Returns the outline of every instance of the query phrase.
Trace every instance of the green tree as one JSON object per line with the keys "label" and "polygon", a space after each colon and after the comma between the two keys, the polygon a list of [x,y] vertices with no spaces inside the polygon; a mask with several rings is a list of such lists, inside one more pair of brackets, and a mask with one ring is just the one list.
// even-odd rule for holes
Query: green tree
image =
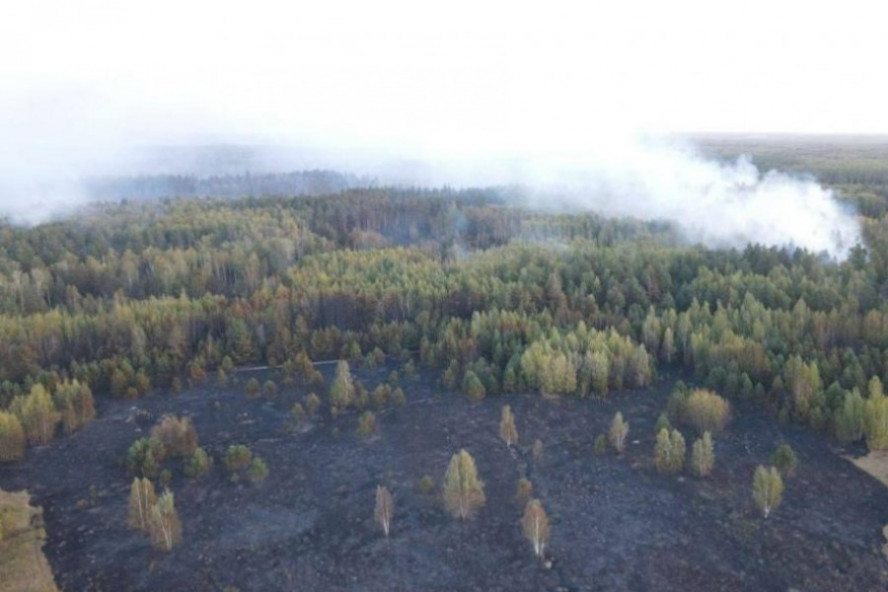
{"label": "green tree", "polygon": [[701,477],[708,476],[713,470],[715,461],[714,450],[711,434],[706,430],[701,438],[696,440],[692,446],[691,459],[690,463],[692,472],[697,476]]}
{"label": "green tree", "polygon": [[443,497],[446,508],[455,518],[464,519],[472,517],[485,502],[484,484],[478,477],[476,466],[473,458],[466,450],[462,449],[452,457],[444,478],[443,489]]}
{"label": "green tree", "polygon": [[674,430],[670,433],[666,429],[662,429],[658,434],[654,453],[655,465],[659,471],[669,473],[676,473],[681,471],[684,465],[686,453],[686,444],[682,435],[678,430]]}
{"label": "green tree", "polygon": [[793,449],[787,443],[781,443],[772,455],[771,460],[772,465],[780,472],[783,477],[789,477],[793,475],[798,465],[798,459]]}
{"label": "green tree", "polygon": [[47,444],[53,437],[61,415],[56,411],[51,398],[43,385],[38,383],[32,386],[28,395],[18,397],[13,401],[12,410],[18,417],[24,429],[28,441],[33,444]]}
{"label": "green tree", "polygon": [[485,397],[486,390],[483,384],[475,372],[471,370],[467,370],[464,376],[462,387],[463,392],[471,399],[474,401],[479,401]]}
{"label": "green tree", "polygon": [[190,458],[185,462],[184,472],[187,477],[197,479],[203,477],[212,469],[213,463],[212,457],[208,454],[204,448],[198,447]]}
{"label": "green tree", "polygon": [[246,473],[247,477],[251,483],[258,483],[264,481],[267,477],[269,473],[268,468],[262,457],[254,456],[247,467]]}
{"label": "green tree", "polygon": [[865,404],[864,411],[864,428],[867,445],[870,450],[883,450],[888,449],[888,398],[884,395],[881,383],[876,377],[869,384],[869,397]]}
{"label": "green tree", "polygon": [[849,444],[858,441],[863,438],[864,432],[865,402],[858,389],[854,388],[850,393],[845,393],[841,409],[838,410],[835,421],[835,433],[837,438],[844,444]]}
{"label": "green tree", "polygon": [[756,505],[767,519],[772,511],[776,509],[780,504],[784,487],[782,479],[779,472],[776,468],[772,467],[768,469],[760,465],[756,469],[754,474],[753,491],[753,497]]}
{"label": "green tree", "polygon": [[368,438],[375,433],[376,425],[374,413],[368,410],[361,414],[359,418],[357,431],[358,435],[364,438]]}

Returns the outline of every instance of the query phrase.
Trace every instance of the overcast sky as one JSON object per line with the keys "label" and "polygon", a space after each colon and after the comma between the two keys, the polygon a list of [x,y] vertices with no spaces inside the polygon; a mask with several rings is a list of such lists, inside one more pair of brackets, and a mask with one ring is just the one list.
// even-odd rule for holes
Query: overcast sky
{"label": "overcast sky", "polygon": [[695,2],[501,2],[337,1],[285,2],[31,0],[5,3],[0,13],[0,129],[6,137],[30,136],[29,142],[69,145],[73,142],[189,142],[195,139],[226,140],[287,139],[324,145],[440,152],[502,149],[571,151],[607,134],[711,131],[847,133],[888,133],[887,16],[877,2]]}

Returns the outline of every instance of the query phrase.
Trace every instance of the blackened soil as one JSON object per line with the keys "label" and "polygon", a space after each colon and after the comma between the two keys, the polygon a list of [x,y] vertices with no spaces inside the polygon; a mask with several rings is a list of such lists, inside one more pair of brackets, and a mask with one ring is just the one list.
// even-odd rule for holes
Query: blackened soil
{"label": "blackened soil", "polygon": [[[377,413],[378,434],[368,441],[356,436],[357,414],[316,420],[293,434],[285,429],[290,404],[306,395],[307,388],[285,388],[273,399],[247,399],[242,386],[248,375],[241,373],[239,385],[224,389],[206,386],[177,395],[159,395],[136,402],[109,401],[100,408],[100,418],[83,431],[29,452],[25,463],[0,467],[0,488],[27,488],[44,508],[48,533],[47,554],[63,590],[159,591],[222,590],[231,585],[242,591],[308,590],[403,591],[678,590],[885,591],[887,563],[880,552],[881,528],[888,520],[888,489],[838,456],[822,436],[777,422],[741,405],[727,431],[716,438],[717,469],[709,479],[658,475],[651,466],[654,421],[664,406],[671,382],[598,401],[517,396],[490,398],[477,404],[435,388],[432,377],[403,380],[408,405]],[[180,461],[166,461],[184,528],[184,543],[169,554],[153,551],[145,537],[125,528],[130,479],[121,463],[128,445],[149,430],[150,424],[133,420],[137,408],[158,417],[167,411],[192,417],[203,445],[217,460],[211,475],[195,483],[182,475]],[[463,447],[472,452],[486,486],[487,504],[472,522],[455,522],[443,510],[437,494],[422,494],[417,481],[430,474],[439,485],[451,454]],[[802,464],[787,484],[783,505],[766,521],[751,505],[751,475],[781,441],[791,443]],[[529,476],[552,521],[549,569],[536,559],[518,527],[521,509],[514,499],[516,483],[521,475]],[[260,485],[229,482],[220,458],[231,443],[245,443],[268,462],[270,477]],[[627,453],[595,456],[592,444],[619,409],[629,421],[630,431]],[[384,538],[372,519],[376,484],[385,484],[395,493],[396,513],[391,538]],[[510,452],[497,436],[500,407],[508,402],[514,410],[522,443]],[[357,373],[371,390],[386,374],[387,369]],[[533,463],[529,447],[536,437],[546,444],[543,462]]]}

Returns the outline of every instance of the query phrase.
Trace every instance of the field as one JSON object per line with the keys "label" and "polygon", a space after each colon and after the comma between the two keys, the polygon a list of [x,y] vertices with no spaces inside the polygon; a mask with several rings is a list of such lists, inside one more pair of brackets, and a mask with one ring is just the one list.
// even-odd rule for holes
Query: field
{"label": "field", "polygon": [[[11,490],[27,487],[44,510],[48,533],[46,551],[62,590],[250,590],[763,590],[880,590],[886,585],[881,529],[888,512],[884,486],[842,458],[811,430],[783,425],[751,408],[741,408],[728,430],[716,439],[716,471],[707,480],[658,474],[651,465],[654,423],[674,382],[664,377],[651,389],[627,392],[607,400],[549,399],[529,395],[488,398],[477,404],[433,387],[432,377],[401,378],[409,402],[377,413],[377,434],[368,440],[357,436],[355,413],[312,421],[293,433],[286,429],[289,407],[307,392],[305,388],[284,388],[273,398],[248,399],[242,388],[248,374],[239,373],[239,384],[224,389],[207,385],[175,394],[160,394],[136,402],[112,401],[100,406],[100,417],[83,431],[30,451],[26,462],[0,468],[0,487]],[[128,446],[166,412],[192,416],[202,444],[217,460],[212,473],[198,482],[185,479],[177,462],[167,461],[184,530],[184,543],[168,555],[152,550],[146,538],[125,527],[130,479],[121,461]],[[473,454],[486,487],[487,503],[475,519],[461,524],[445,514],[437,494],[422,493],[417,484],[424,474],[440,483],[450,455],[463,446]],[[751,475],[781,441],[790,443],[800,457],[800,469],[788,480],[783,505],[765,521],[751,503]],[[514,498],[518,477],[529,476],[553,523],[548,568],[534,556],[519,527],[520,509]],[[270,477],[259,485],[229,482],[220,458],[231,443],[246,443],[269,464]],[[626,454],[594,455],[592,443],[620,409],[631,425]],[[372,520],[374,490],[382,482],[395,493],[396,513],[391,537],[386,539]],[[521,439],[515,455],[497,438],[498,417],[503,403],[513,406]],[[389,369],[355,372],[370,388],[384,379]],[[529,446],[538,437],[545,445],[543,461],[533,461]]]}

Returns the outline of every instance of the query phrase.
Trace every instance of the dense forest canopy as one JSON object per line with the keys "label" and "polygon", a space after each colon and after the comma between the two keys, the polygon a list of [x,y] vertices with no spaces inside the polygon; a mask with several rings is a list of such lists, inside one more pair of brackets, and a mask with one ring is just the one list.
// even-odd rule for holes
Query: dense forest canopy
{"label": "dense forest canopy", "polygon": [[[182,194],[220,193],[214,196],[107,202],[88,207],[70,218],[34,227],[0,225],[0,402],[27,423],[26,409],[38,408],[34,389],[48,392],[59,416],[81,413],[83,384],[94,392],[133,397],[186,380],[199,381],[216,368],[250,364],[297,364],[297,360],[412,356],[441,372],[443,384],[481,396],[520,391],[602,397],[613,391],[650,384],[659,369],[680,368],[701,383],[733,397],[747,397],[787,417],[852,440],[861,438],[867,414],[885,413],[880,382],[888,378],[888,309],[884,297],[888,277],[885,172],[869,160],[844,162],[806,153],[780,157],[801,159],[813,174],[834,183],[841,197],[859,208],[866,240],[842,263],[803,250],[750,245],[743,249],[712,250],[691,243],[669,223],[603,218],[590,213],[543,213],[516,206],[511,189],[433,190],[382,187],[348,188],[350,177],[313,173],[265,177],[258,187],[283,186],[260,197],[237,188],[238,198],[220,188],[244,181],[182,179]],[[284,191],[292,180],[343,182],[330,193]],[[137,180],[153,198],[154,180]]]}

